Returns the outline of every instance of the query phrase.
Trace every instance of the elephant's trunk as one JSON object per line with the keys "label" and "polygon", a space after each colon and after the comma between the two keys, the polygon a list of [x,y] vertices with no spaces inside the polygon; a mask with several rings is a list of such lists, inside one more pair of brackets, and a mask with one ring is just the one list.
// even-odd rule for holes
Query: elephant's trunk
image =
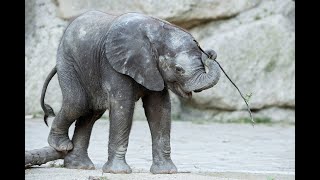
{"label": "elephant's trunk", "polygon": [[218,65],[214,60],[208,59],[205,62],[205,60],[203,61],[208,68],[208,72],[203,72],[195,77],[192,81],[192,84],[187,85],[189,91],[199,92],[206,89],[210,88],[217,84],[218,80],[219,82],[220,74],[220,69]]}
{"label": "elephant's trunk", "polygon": [[194,92],[199,92],[203,90],[208,89],[216,85],[219,80],[220,76],[220,69],[218,65],[215,61],[211,60],[207,60],[206,63],[206,64],[208,67],[208,71],[207,73],[203,73],[199,75],[199,79],[198,79],[199,84],[196,85],[199,86],[195,88]]}

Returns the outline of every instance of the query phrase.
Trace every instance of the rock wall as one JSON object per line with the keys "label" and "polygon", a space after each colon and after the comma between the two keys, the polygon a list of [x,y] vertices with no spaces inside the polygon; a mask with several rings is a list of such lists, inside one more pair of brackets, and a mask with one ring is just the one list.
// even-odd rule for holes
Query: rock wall
{"label": "rock wall", "polygon": [[226,1],[220,0],[163,0],[160,1],[154,0],[143,1],[145,0],[130,0],[132,1],[124,0],[103,0],[105,1],[97,0],[56,0],[59,4],[59,15],[61,18],[68,19],[89,10],[98,10],[109,13],[118,14],[125,12],[140,12],[161,18],[184,27],[190,27],[199,24],[199,23],[221,18],[226,18],[231,17],[258,4],[259,0],[230,0]]}
{"label": "rock wall", "polygon": [[[294,114],[295,102],[295,53],[295,10],[294,2],[287,0],[263,1],[256,7],[241,13],[235,17],[224,20],[219,20],[195,27],[190,30],[203,47],[210,47],[216,50],[218,56],[218,60],[244,94],[251,93],[253,94],[250,100],[250,104],[256,118],[265,119],[269,119],[275,121],[287,121],[294,122],[295,118]],[[195,95],[193,99],[184,103],[185,107],[184,111],[187,117],[193,118],[198,116],[202,119],[214,119],[218,121],[232,121],[238,118],[241,119],[248,117],[246,110],[246,106],[236,90],[223,74],[219,82],[215,87]],[[200,109],[205,109],[203,117],[199,112],[195,113],[193,109]]]}
{"label": "rock wall", "polygon": [[[276,121],[295,122],[295,2],[290,0],[232,0],[228,1],[218,0],[193,0],[161,1],[151,0],[147,1],[137,0],[128,1],[98,0],[29,0],[26,1],[25,38],[26,47],[25,58],[26,64],[25,79],[26,83],[25,108],[26,115],[41,113],[40,98],[43,82],[55,63],[56,51],[61,36],[70,19],[88,10],[94,9],[106,12],[118,14],[125,12],[140,12],[167,20],[185,28],[196,38],[204,49],[209,48],[216,50],[219,62],[244,94],[249,93],[253,94],[250,100],[250,104],[254,113],[254,117],[259,121]],[[171,92],[173,111],[173,117],[186,120],[233,121],[245,120],[249,117],[244,103],[239,94],[223,74],[218,84],[214,88],[193,94],[193,99],[188,101],[179,98]],[[47,89],[46,101],[58,112],[61,102],[61,93],[55,76]],[[135,119],[145,119],[141,105],[141,100],[136,104]]]}
{"label": "rock wall", "polygon": [[[56,63],[56,53],[59,41],[66,26],[67,26],[67,22],[57,17],[57,7],[51,0],[27,0],[25,3],[25,114],[36,114],[42,111],[40,104],[40,97],[43,84],[47,76]],[[57,111],[59,110],[62,98],[56,75],[49,84],[46,96],[46,101]]]}

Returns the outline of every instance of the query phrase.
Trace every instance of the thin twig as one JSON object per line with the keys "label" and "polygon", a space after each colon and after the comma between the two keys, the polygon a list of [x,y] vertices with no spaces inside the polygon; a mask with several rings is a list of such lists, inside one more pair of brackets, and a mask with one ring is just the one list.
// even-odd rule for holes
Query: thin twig
{"label": "thin twig", "polygon": [[207,55],[208,58],[215,61],[219,66],[221,70],[222,70],[225,75],[233,85],[238,91],[241,97],[242,97],[246,104],[248,112],[249,112],[252,123],[252,126],[254,126],[255,121],[253,119],[251,111],[247,101],[244,97],[240,90],[239,89],[236,85],[230,78],[224,70],[220,64],[217,60],[212,58],[212,55],[207,54],[200,46],[197,41],[194,40],[197,44],[200,50],[206,55]]}
{"label": "thin twig", "polygon": [[252,123],[253,121],[252,125],[254,126],[255,121],[253,119],[251,111],[246,99],[245,99],[243,95],[239,89],[235,84],[230,78],[221,66],[216,60],[214,60],[219,66],[220,68],[229,80],[235,87],[238,91],[241,97],[242,97],[246,104],[248,112],[249,112]]}

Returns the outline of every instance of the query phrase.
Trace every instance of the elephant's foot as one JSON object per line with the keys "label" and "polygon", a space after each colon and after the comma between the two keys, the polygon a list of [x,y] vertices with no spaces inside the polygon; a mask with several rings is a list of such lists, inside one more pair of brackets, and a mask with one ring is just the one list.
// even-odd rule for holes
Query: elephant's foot
{"label": "elephant's foot", "polygon": [[110,173],[121,174],[125,174],[132,173],[132,169],[130,167],[126,162],[124,159],[116,159],[116,158],[110,161],[108,159],[108,162],[104,164],[103,168],[102,169],[104,173]]}
{"label": "elephant's foot", "polygon": [[87,153],[81,153],[73,150],[66,155],[64,159],[64,165],[66,168],[73,169],[79,169],[94,170],[95,168],[94,164],[92,162],[88,156]]}
{"label": "elephant's foot", "polygon": [[150,170],[151,173],[156,174],[172,174],[177,173],[177,169],[175,165],[174,164],[171,159],[169,160],[158,162],[154,162],[151,167]]}
{"label": "elephant's foot", "polygon": [[58,151],[68,151],[73,149],[73,145],[67,134],[65,135],[57,134],[50,132],[49,136],[48,137],[48,141],[49,145]]}

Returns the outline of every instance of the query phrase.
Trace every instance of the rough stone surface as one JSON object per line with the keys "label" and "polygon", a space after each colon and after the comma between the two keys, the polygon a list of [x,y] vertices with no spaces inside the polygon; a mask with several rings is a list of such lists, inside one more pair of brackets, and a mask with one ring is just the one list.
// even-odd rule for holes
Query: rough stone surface
{"label": "rough stone surface", "polygon": [[[195,124],[191,122],[173,121],[171,132],[172,159],[176,165],[179,173],[175,175],[153,175],[149,173],[149,169],[152,163],[152,148],[150,132],[147,121],[135,121],[131,130],[126,160],[133,170],[133,174],[125,175],[102,174],[101,168],[107,159],[109,122],[105,120],[98,120],[94,126],[88,152],[90,157],[95,165],[97,170],[76,170],[57,168],[64,162],[61,160],[57,161],[54,166],[52,162],[35,168],[24,171],[26,179],[88,179],[89,176],[105,176],[109,179],[209,179],[229,179],[256,180],[277,179],[286,180],[295,178],[295,127],[292,125],[257,125],[253,127],[249,124],[224,124],[218,123]],[[25,119],[25,149],[30,150],[40,148],[48,145],[46,140],[50,129],[45,126],[42,119]],[[72,125],[69,132],[71,138],[73,134],[74,125]],[[53,118],[49,118],[50,125]]]}
{"label": "rough stone surface", "polygon": [[[263,115],[267,118],[275,118],[279,120],[290,121],[294,121],[295,91],[295,37],[294,24],[291,17],[294,10],[294,3],[290,1],[265,1],[256,8],[249,10],[230,20],[215,21],[211,23],[192,29],[191,32],[200,42],[203,48],[211,48],[215,49],[218,55],[218,61],[244,94],[253,93],[250,102],[251,107],[257,112],[258,116]],[[212,113],[219,110],[221,115],[215,118],[229,119],[232,117],[243,118],[242,113],[238,112],[234,116],[232,111],[246,110],[245,104],[236,90],[223,74],[217,86],[194,95],[192,101],[184,101],[183,105],[200,109],[212,109]],[[273,117],[272,113],[265,113],[259,111],[266,108],[270,111],[270,107],[282,108],[285,115],[278,117]],[[224,115],[230,114],[229,118]],[[248,117],[247,113],[244,117]]]}
{"label": "rough stone surface", "polygon": [[194,0],[174,0],[176,1],[168,0],[161,1],[155,0],[134,0],[130,1],[124,0],[120,0],[116,1],[112,0],[104,0],[106,1],[94,0],[90,1],[84,0],[58,0],[60,9],[60,17],[67,19],[76,16],[86,11],[94,9],[109,13],[120,14],[124,12],[139,12],[155,16],[156,17],[168,20],[177,24],[187,27],[193,26],[201,22],[214,19],[225,18],[233,16],[240,12],[253,7],[258,4],[261,0],[230,0],[226,1],[220,0],[202,0],[198,1]]}
{"label": "rough stone surface", "polygon": [[[35,114],[41,112],[40,98],[43,84],[47,76],[56,63],[56,53],[59,42],[63,32],[67,24],[67,22],[56,17],[56,7],[51,0],[28,0],[25,4],[25,114]],[[57,76],[55,76],[49,84],[45,101],[51,105],[57,112],[60,108],[62,97],[60,89],[58,85]]]}

